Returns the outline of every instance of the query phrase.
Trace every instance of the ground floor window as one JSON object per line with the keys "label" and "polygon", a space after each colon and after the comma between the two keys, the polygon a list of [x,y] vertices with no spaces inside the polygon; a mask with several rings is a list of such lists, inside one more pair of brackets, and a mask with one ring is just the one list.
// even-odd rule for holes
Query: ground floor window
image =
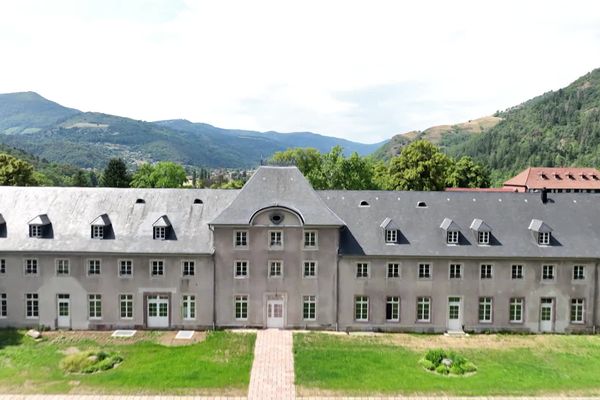
{"label": "ground floor window", "polygon": [[430,309],[431,299],[428,297],[418,297],[417,300],[417,321],[420,322],[429,322],[430,320]]}
{"label": "ground floor window", "polygon": [[102,296],[99,294],[89,294],[88,297],[88,311],[89,319],[102,319]]}
{"label": "ground floor window", "polygon": [[481,297],[479,300],[479,323],[492,323],[492,297]]}
{"label": "ground floor window", "polygon": [[235,319],[238,320],[247,320],[248,316],[248,296],[246,295],[237,295],[234,297],[235,313]]}
{"label": "ground floor window", "polygon": [[28,293],[25,295],[26,299],[26,317],[29,318],[38,318],[39,316],[39,301],[38,294],[36,293]]}
{"label": "ground floor window", "polygon": [[509,310],[510,314],[510,323],[519,323],[523,322],[523,311],[524,299],[520,298],[510,298],[510,306]]}
{"label": "ground floor window", "polygon": [[400,319],[400,298],[397,296],[390,296],[386,298],[386,320],[389,322],[398,322]]}
{"label": "ground floor window", "polygon": [[316,296],[312,295],[307,295],[309,296],[303,296],[303,319],[306,320],[311,321],[316,319]]}
{"label": "ground floor window", "polygon": [[368,321],[369,305],[369,298],[366,296],[355,296],[355,321]]}
{"label": "ground floor window", "polygon": [[182,303],[183,319],[189,320],[197,318],[196,317],[196,300],[194,295],[184,295],[182,299]]}
{"label": "ground floor window", "polygon": [[580,299],[572,299],[571,302],[571,322],[574,323],[584,323],[584,299],[578,298]]}
{"label": "ground floor window", "polygon": [[7,316],[7,297],[6,293],[0,293],[0,318],[6,318]]}
{"label": "ground floor window", "polygon": [[131,294],[121,294],[120,297],[120,318],[123,319],[132,319],[133,317],[133,295]]}

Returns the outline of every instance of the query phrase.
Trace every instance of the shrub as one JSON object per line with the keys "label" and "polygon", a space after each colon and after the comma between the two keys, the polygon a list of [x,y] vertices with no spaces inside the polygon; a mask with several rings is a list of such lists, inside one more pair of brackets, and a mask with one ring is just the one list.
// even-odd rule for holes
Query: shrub
{"label": "shrub", "polygon": [[454,364],[450,367],[449,372],[450,374],[459,375],[463,375],[464,373],[464,371],[462,367],[458,364]]}
{"label": "shrub", "polygon": [[430,361],[424,358],[419,360],[419,365],[425,369],[433,371],[435,368],[434,364]]}
{"label": "shrub", "polygon": [[446,357],[445,351],[441,349],[430,349],[432,350],[428,350],[425,356],[425,359],[428,360],[436,366],[440,364],[442,360]]}
{"label": "shrub", "polygon": [[66,356],[59,364],[60,368],[67,373],[82,373],[87,374],[107,370],[112,368],[117,364],[123,361],[123,359],[118,353],[109,353],[102,351],[89,350]]}
{"label": "shrub", "polygon": [[439,364],[435,369],[435,370],[437,373],[445,375],[448,374],[449,370],[448,369],[445,365],[441,364]]}
{"label": "shrub", "polygon": [[477,367],[471,362],[466,362],[462,367],[462,368],[466,374],[467,373],[475,372],[477,371]]}
{"label": "shrub", "polygon": [[[431,349],[425,355],[425,357],[418,361],[419,365],[425,369],[444,375],[452,374],[453,375],[463,375],[467,372],[475,372],[477,369],[475,365],[467,360],[465,357],[452,351],[448,352],[441,349]],[[443,363],[444,358],[451,361],[448,366]]]}

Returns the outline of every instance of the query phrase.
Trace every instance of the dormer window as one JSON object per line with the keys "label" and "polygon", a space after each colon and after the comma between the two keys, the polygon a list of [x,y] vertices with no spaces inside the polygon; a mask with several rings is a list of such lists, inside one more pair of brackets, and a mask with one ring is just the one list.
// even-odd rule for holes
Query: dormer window
{"label": "dormer window", "polygon": [[107,214],[102,214],[95,219],[91,224],[91,238],[100,240],[109,238],[111,235],[111,222]]}
{"label": "dormer window", "polygon": [[39,238],[43,237],[43,227],[39,225],[30,225],[30,231],[29,236],[33,238]]}
{"label": "dormer window", "polygon": [[39,215],[30,221],[28,222],[29,228],[29,237],[34,238],[44,238],[49,237],[50,233],[51,225],[49,218],[46,214],[41,214],[43,215]]}
{"label": "dormer window", "polygon": [[478,244],[483,245],[489,245],[490,241],[490,232],[478,232]]}
{"label": "dormer window", "polygon": [[539,232],[538,235],[538,244],[541,245],[549,245],[550,243],[551,233],[549,232]]}
{"label": "dormer window", "polygon": [[447,231],[447,244],[458,244],[459,242],[459,232],[457,231]]}
{"label": "dormer window", "polygon": [[399,241],[399,233],[400,227],[389,217],[384,219],[380,226],[383,230],[384,238],[386,244],[397,244]]}
{"label": "dormer window", "polygon": [[0,238],[5,237],[6,237],[6,222],[1,213],[0,216]]}
{"label": "dormer window", "polygon": [[366,200],[362,200],[359,204],[359,207],[369,207],[370,205]]}
{"label": "dormer window", "polygon": [[551,245],[552,234],[552,228],[545,223],[541,220],[533,219],[530,224],[529,228],[533,233],[537,240],[537,244],[541,246],[547,246]]}
{"label": "dormer window", "polygon": [[153,240],[170,240],[172,233],[172,227],[170,222],[167,216],[163,214],[158,220],[153,223]]}
{"label": "dormer window", "polygon": [[453,220],[449,218],[445,218],[440,226],[440,228],[446,232],[446,243],[450,245],[455,245],[459,244],[460,234],[460,227]]}
{"label": "dormer window", "polygon": [[165,240],[166,238],[166,227],[159,226],[155,226],[157,227],[154,227],[154,239],[159,240]]}
{"label": "dormer window", "polygon": [[474,219],[470,227],[470,229],[474,231],[476,236],[478,246],[479,245],[490,245],[491,233],[492,229],[483,220],[479,219]]}
{"label": "dormer window", "polygon": [[386,239],[386,243],[396,243],[397,241],[397,230],[393,229],[387,229],[385,232]]}
{"label": "dormer window", "polygon": [[93,239],[103,239],[104,237],[104,227],[102,226],[92,226],[92,231],[91,235]]}

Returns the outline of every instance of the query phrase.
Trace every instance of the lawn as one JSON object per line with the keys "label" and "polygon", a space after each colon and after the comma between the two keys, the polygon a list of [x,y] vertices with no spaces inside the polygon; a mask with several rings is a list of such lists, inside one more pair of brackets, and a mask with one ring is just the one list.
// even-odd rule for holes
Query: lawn
{"label": "lawn", "polygon": [[[252,362],[255,335],[224,332],[209,332],[203,341],[187,346],[167,346],[160,344],[163,333],[142,332],[143,340],[111,339],[99,341],[96,335],[83,333],[50,335],[44,340],[37,342],[16,330],[0,330],[0,393],[59,393],[156,394],[244,394],[247,390]],[[114,369],[94,374],[65,374],[59,367],[59,363],[69,351],[96,349],[119,352],[125,360]]]}
{"label": "lawn", "polygon": [[[522,335],[476,335],[466,338],[447,338],[431,335],[396,335],[356,336],[310,333],[294,335],[294,347],[296,382],[302,395],[329,394],[403,394],[483,396],[492,395],[538,395],[547,394],[600,395],[600,336]],[[471,376],[451,377],[441,376],[423,369],[416,363],[430,347],[441,347],[455,350],[476,364],[478,372]]]}

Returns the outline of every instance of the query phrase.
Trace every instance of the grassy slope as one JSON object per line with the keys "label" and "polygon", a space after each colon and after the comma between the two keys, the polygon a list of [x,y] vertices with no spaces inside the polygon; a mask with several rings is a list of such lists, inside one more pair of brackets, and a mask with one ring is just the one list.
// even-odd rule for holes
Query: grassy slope
{"label": "grassy slope", "polygon": [[[87,375],[65,375],[58,367],[59,362],[64,356],[61,351],[74,345],[81,350],[100,347],[97,343],[86,341],[63,343],[44,342],[36,343],[13,330],[0,331],[0,392],[29,393],[67,393],[72,390],[78,393],[161,393],[180,394],[228,391],[236,393],[245,392],[249,381],[255,335],[218,332],[210,333],[205,341],[189,346],[167,347],[151,342],[141,342],[123,345],[103,345],[102,349],[118,351],[124,356],[124,362],[115,369],[102,373]],[[79,385],[72,385],[72,381],[78,381]]]}
{"label": "grassy slope", "polygon": [[571,392],[600,395],[600,337],[582,336],[555,336],[550,338],[555,342],[551,349],[533,346],[525,348],[488,349],[484,348],[460,349],[460,353],[478,366],[478,373],[469,377],[442,377],[426,371],[417,365],[417,360],[423,356],[424,350],[415,351],[408,348],[390,344],[376,338],[342,337],[323,334],[295,334],[294,341],[296,383],[307,388],[316,388],[351,394],[382,393],[415,394],[475,395],[539,395],[545,393],[558,393]]}

